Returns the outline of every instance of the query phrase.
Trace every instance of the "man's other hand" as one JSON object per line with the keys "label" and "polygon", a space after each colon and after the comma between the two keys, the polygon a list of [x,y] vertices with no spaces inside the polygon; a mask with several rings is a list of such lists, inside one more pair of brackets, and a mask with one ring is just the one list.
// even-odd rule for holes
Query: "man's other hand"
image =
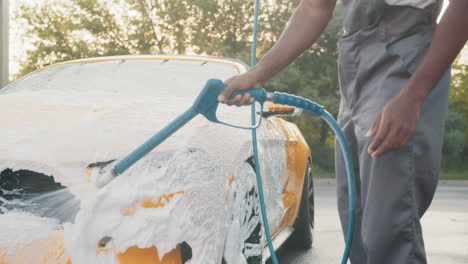
{"label": "man's other hand", "polygon": [[368,152],[373,158],[377,158],[388,151],[395,150],[405,146],[416,128],[420,115],[420,104],[416,103],[409,98],[404,96],[398,96],[388,103],[377,116],[372,129],[367,134],[368,137],[374,137],[368,148]]}

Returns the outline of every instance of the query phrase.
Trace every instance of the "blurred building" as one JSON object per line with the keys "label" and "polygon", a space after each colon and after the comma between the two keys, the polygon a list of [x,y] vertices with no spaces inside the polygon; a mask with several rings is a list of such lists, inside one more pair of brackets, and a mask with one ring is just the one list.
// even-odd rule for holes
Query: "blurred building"
{"label": "blurred building", "polygon": [[9,10],[8,6],[9,2],[8,0],[0,0],[0,88],[4,87],[8,82],[8,77],[9,69],[8,71],[9,57],[9,53],[8,42],[9,40],[8,35],[9,29],[8,31]]}

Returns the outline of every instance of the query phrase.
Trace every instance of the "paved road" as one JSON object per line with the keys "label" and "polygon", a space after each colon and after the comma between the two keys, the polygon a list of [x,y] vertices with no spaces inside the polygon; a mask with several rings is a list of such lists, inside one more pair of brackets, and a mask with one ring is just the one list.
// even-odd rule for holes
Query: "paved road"
{"label": "paved road", "polygon": [[[422,219],[422,223],[425,236],[425,242],[428,253],[428,262],[431,264],[464,264],[468,263],[468,186],[439,186],[431,207]],[[320,185],[316,187],[316,224],[314,242],[314,247],[310,250],[302,252],[297,252],[286,249],[280,250],[278,258],[280,264],[325,264],[340,263],[343,248],[344,244],[339,227],[339,222],[336,207],[335,186],[328,186]]]}

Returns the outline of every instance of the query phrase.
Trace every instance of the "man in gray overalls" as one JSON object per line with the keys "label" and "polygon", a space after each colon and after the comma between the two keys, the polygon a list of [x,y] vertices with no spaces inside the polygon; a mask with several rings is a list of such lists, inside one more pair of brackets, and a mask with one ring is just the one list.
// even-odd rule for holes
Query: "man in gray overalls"
{"label": "man in gray overalls", "polygon": [[[427,262],[422,233],[420,219],[431,203],[439,177],[444,122],[447,109],[450,78],[449,66],[468,39],[468,0],[452,0],[439,24],[435,24],[442,0],[343,0],[345,9],[344,34],[339,41],[339,73],[341,100],[338,120],[349,142],[353,156],[358,189],[357,216],[354,241],[351,253],[351,263],[356,264],[418,264]],[[249,95],[238,96],[231,100],[226,100],[233,91],[262,87],[264,83],[290,63],[316,41],[332,16],[336,0],[302,0],[289,22],[279,41],[264,57],[255,68],[244,74],[236,76],[226,81],[228,88],[219,96],[219,101],[232,105],[245,105],[253,102]],[[344,233],[346,233],[348,215],[347,184],[343,158],[337,149],[336,162],[339,213]]]}

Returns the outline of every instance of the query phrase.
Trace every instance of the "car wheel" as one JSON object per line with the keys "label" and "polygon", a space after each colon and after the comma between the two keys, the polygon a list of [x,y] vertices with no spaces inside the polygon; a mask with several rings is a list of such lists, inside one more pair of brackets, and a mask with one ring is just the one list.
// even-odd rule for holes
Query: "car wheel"
{"label": "car wheel", "polygon": [[[255,169],[252,158],[245,160],[252,168],[249,176],[244,175],[238,179],[233,195],[233,203],[236,214],[231,216],[231,222],[228,228],[227,240],[225,242],[225,249],[223,255],[222,264],[236,263],[257,264],[262,264],[262,226],[258,192],[255,186]],[[230,252],[225,250],[229,248]]]}
{"label": "car wheel", "polygon": [[290,238],[288,239],[287,246],[294,249],[311,249],[313,242],[314,216],[314,192],[313,179],[311,169],[311,165],[310,160],[307,165],[304,180],[299,214],[294,225],[294,230]]}

